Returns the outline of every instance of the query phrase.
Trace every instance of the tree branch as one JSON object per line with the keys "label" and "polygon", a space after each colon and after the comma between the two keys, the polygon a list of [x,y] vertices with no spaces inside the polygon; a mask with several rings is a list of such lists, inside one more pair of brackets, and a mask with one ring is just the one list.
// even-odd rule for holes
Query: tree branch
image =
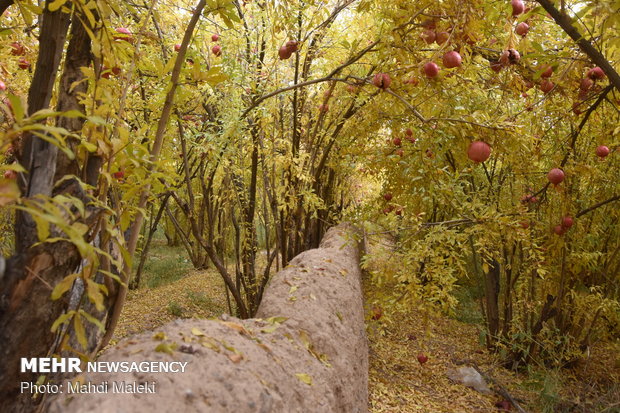
{"label": "tree branch", "polygon": [[577,218],[590,212],[609,203],[619,200],[620,200],[620,195],[616,195],[611,198],[604,201],[598,203],[581,211],[577,213],[575,217]]}
{"label": "tree branch", "polygon": [[587,40],[583,37],[579,31],[573,24],[573,20],[566,14],[557,9],[550,0],[536,0],[551,16],[555,21],[577,44],[588,57],[607,74],[611,83],[616,89],[620,91],[620,76],[606,58]]}

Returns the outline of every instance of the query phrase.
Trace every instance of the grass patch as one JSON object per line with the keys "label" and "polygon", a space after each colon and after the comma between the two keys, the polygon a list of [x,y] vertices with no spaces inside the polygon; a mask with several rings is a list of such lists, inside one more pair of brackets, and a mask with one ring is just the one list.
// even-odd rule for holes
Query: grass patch
{"label": "grass patch", "polygon": [[167,245],[165,240],[154,238],[152,243],[147,260],[144,267],[142,287],[155,288],[175,282],[185,276],[192,267],[192,265],[183,247],[171,247]]}
{"label": "grass patch", "polygon": [[477,287],[460,285],[453,290],[453,294],[458,301],[458,302],[454,318],[459,321],[469,324],[484,324],[484,319],[481,313],[479,303],[479,296],[475,288]]}
{"label": "grass patch", "polygon": [[184,308],[176,302],[172,301],[168,304],[167,308],[167,312],[171,315],[175,316],[176,317],[183,317],[184,313]]}

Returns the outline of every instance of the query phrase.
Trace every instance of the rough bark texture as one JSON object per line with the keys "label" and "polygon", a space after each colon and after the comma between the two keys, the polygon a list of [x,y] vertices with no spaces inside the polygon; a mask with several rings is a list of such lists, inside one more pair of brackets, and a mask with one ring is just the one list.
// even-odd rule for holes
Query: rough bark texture
{"label": "rough bark texture", "polygon": [[[33,411],[34,401],[19,393],[19,380],[36,381],[37,374],[19,374],[20,357],[42,357],[47,354],[54,340],[54,335],[50,331],[51,324],[61,313],[66,303],[62,300],[51,302],[49,298],[52,286],[80,264],[75,246],[65,242],[50,244],[33,245],[38,241],[35,221],[27,212],[17,211],[15,228],[16,252],[7,262],[5,273],[0,278],[0,357],[2,361],[0,368],[0,396],[3,411]],[[59,10],[52,13],[46,6],[41,19],[40,49],[28,98],[28,113],[32,114],[41,109],[49,107],[70,21],[70,15]],[[38,195],[51,196],[53,187],[58,148],[44,140],[30,134],[23,134],[23,152],[19,158],[20,163],[29,171],[19,180],[23,196],[30,199]]]}
{"label": "rough bark texture", "polygon": [[[125,340],[101,356],[98,361],[188,361],[187,372],[174,374],[158,373],[84,373],[81,382],[97,384],[106,381],[112,389],[112,382],[155,382],[156,394],[102,394],[67,395],[67,382],[63,382],[64,394],[50,402],[48,412],[130,412],[137,411],[160,412],[343,412],[367,412],[368,350],[364,325],[358,246],[352,238],[353,230],[345,225],[328,230],[319,248],[302,253],[290,262],[289,266],[274,276],[267,288],[256,319],[242,320],[226,316],[219,320],[176,320],[158,330],[166,335],[168,343],[175,342],[179,345],[172,355],[154,350],[159,343],[151,331]],[[275,316],[288,318],[275,331],[267,332],[272,325],[262,319]],[[312,378],[312,385],[304,383],[296,374],[305,374]],[[196,327],[205,335],[196,335]]]}

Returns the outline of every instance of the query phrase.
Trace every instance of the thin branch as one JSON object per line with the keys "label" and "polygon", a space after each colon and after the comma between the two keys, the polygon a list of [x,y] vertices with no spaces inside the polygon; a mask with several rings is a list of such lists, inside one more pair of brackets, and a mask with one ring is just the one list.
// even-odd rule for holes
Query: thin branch
{"label": "thin branch", "polygon": [[620,200],[620,195],[616,195],[611,198],[604,201],[598,203],[581,211],[577,213],[575,217],[577,218],[586,214],[592,211],[609,203]]}

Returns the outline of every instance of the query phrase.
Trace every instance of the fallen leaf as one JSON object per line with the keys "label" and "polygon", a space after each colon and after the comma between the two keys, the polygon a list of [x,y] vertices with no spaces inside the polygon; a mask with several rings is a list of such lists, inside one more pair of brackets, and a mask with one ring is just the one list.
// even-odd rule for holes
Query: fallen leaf
{"label": "fallen leaf", "polygon": [[312,385],[312,378],[308,374],[302,373],[297,373],[296,375],[299,380],[308,385]]}
{"label": "fallen leaf", "polygon": [[194,327],[194,328],[191,329],[191,332],[193,335],[201,337],[201,336],[205,336],[205,333],[203,332],[199,329]]}

